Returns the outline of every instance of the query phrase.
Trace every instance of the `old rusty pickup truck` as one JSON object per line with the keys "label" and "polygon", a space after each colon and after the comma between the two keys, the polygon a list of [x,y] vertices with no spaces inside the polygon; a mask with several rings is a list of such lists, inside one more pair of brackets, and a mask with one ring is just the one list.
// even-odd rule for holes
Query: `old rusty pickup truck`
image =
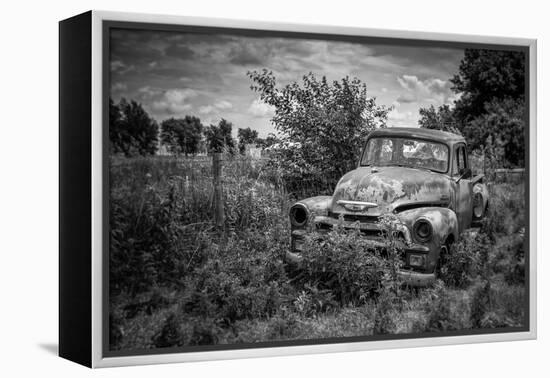
{"label": "old rusty pickup truck", "polygon": [[291,234],[291,248],[286,257],[289,262],[296,263],[302,259],[303,239],[307,232],[326,232],[339,222],[345,228],[359,228],[363,235],[375,242],[380,239],[383,231],[380,217],[385,214],[393,214],[394,222],[403,246],[403,266],[399,273],[404,282],[413,286],[428,286],[435,280],[442,257],[449,253],[451,244],[457,241],[463,231],[481,222],[488,208],[488,192],[483,180],[483,175],[473,176],[468,157],[466,142],[463,137],[452,133],[421,128],[383,128],[371,132],[366,141],[357,168],[345,174],[338,182],[332,196],[320,196],[304,199],[294,204],[290,210]]}

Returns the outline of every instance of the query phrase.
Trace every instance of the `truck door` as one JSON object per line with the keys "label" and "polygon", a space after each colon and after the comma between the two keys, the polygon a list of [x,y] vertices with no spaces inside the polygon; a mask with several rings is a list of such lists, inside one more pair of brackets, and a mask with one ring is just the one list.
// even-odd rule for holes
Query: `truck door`
{"label": "truck door", "polygon": [[470,227],[472,218],[472,207],[473,203],[472,188],[472,176],[467,157],[465,144],[457,144],[454,149],[453,164],[453,169],[452,174],[456,184],[456,202],[455,207],[458,220],[459,232],[461,232]]}

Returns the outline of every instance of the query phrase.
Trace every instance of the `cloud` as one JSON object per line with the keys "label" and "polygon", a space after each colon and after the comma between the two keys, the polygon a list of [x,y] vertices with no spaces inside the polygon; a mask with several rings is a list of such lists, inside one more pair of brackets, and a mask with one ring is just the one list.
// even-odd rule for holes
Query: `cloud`
{"label": "cloud", "polygon": [[414,112],[410,111],[405,111],[401,112],[395,107],[388,115],[388,126],[393,127],[418,127],[418,114]]}
{"label": "cloud", "polygon": [[400,112],[396,109],[394,109],[388,114],[388,118],[391,120],[395,120],[400,121],[409,119],[413,117],[413,112],[409,111],[405,112]]}
{"label": "cloud", "polygon": [[145,99],[150,99],[163,93],[163,91],[157,88],[153,88],[150,86],[145,86],[138,89],[138,93],[140,98]]}
{"label": "cloud", "polygon": [[165,96],[167,100],[175,103],[179,103],[189,98],[196,97],[197,95],[196,91],[192,89],[184,88],[186,89],[172,89],[168,90],[165,92]]}
{"label": "cloud", "polygon": [[195,52],[192,49],[185,45],[179,44],[173,44],[169,46],[164,50],[166,56],[173,57],[180,59],[191,59],[195,56]]}
{"label": "cloud", "polygon": [[215,110],[214,106],[210,105],[205,105],[207,106],[201,106],[199,109],[199,113],[204,114],[209,114],[214,112]]}
{"label": "cloud", "polygon": [[257,44],[254,44],[245,42],[235,45],[229,53],[229,62],[239,65],[261,65],[264,61],[266,52],[266,49]]}
{"label": "cloud", "polygon": [[165,36],[161,33],[151,32],[145,33],[122,29],[116,29],[111,32],[110,53],[113,61],[122,60],[138,66],[142,64],[161,59],[163,58],[162,48],[165,43],[163,40]]}
{"label": "cloud", "polygon": [[199,109],[199,113],[204,114],[209,114],[218,113],[219,110],[227,110],[233,108],[233,106],[231,102],[224,100],[219,100],[213,105],[205,105],[200,107]]}
{"label": "cloud", "polygon": [[269,46],[272,53],[276,51],[278,55],[279,54],[285,55],[285,57],[302,58],[307,58],[319,52],[320,45],[319,41],[311,40],[289,39],[280,38],[271,39],[268,43],[263,43]]}
{"label": "cloud", "polygon": [[452,84],[448,81],[437,78],[429,78],[421,81],[416,75],[403,75],[396,78],[403,91],[396,100],[401,103],[426,102],[436,103],[440,104],[449,103],[455,96],[451,89]]}
{"label": "cloud", "polygon": [[187,112],[192,108],[192,104],[170,104],[163,101],[156,101],[152,103],[152,108],[157,112],[164,113],[170,115],[175,115]]}
{"label": "cloud", "polygon": [[127,89],[127,85],[123,83],[117,82],[113,82],[111,86],[111,91],[113,92],[118,91],[118,92],[122,91],[126,91]]}
{"label": "cloud", "polygon": [[395,100],[400,104],[405,103],[412,103],[417,101],[417,98],[415,94],[413,93],[407,92],[397,96],[399,97]]}
{"label": "cloud", "polygon": [[155,111],[168,114],[173,115],[185,112],[191,110],[192,106],[191,104],[175,104],[169,103],[165,101],[153,101],[152,107]]}
{"label": "cloud", "polygon": [[219,100],[221,101],[216,102],[214,106],[219,109],[225,110],[230,109],[234,106],[228,101],[224,100]]}
{"label": "cloud", "polygon": [[450,90],[451,86],[451,82],[443,80],[434,78],[429,81],[428,86],[430,90],[435,93],[441,94],[442,93],[446,93]]}
{"label": "cloud", "polygon": [[115,60],[110,63],[110,68],[113,73],[116,73],[122,75],[126,74],[128,72],[135,70],[135,66],[133,65],[128,65],[123,62],[120,60]]}
{"label": "cloud", "polygon": [[115,61],[111,61],[110,66],[111,70],[114,71],[115,71],[126,66],[122,61],[118,60],[113,60]]}
{"label": "cloud", "polygon": [[274,108],[271,106],[265,103],[259,99],[255,99],[249,107],[248,109],[248,113],[257,118],[270,117],[274,114]]}
{"label": "cloud", "polygon": [[360,78],[376,95],[378,104],[393,104],[395,110],[390,115],[391,124],[414,126],[419,107],[438,106],[457,98],[446,79],[456,72],[464,53],[462,49],[441,48],[437,49],[421,46],[385,45],[366,42],[275,37],[235,35],[193,32],[116,29],[111,33],[111,90],[114,98],[123,97],[141,102],[155,119],[160,121],[166,118],[195,114],[208,122],[217,120],[223,116],[238,125],[246,125],[266,134],[274,131],[271,121],[275,109],[261,101],[250,90],[250,79],[245,75],[248,70],[266,68],[274,73],[280,87],[296,81],[301,82],[302,75],[312,72],[319,78],[325,75],[329,83],[347,76]]}
{"label": "cloud", "polygon": [[403,76],[397,78],[398,83],[399,83],[402,88],[411,91],[415,91],[421,89],[425,89],[426,87],[423,83],[423,82],[419,80],[417,76],[411,75],[401,75]]}
{"label": "cloud", "polygon": [[185,89],[172,89],[165,91],[161,99],[153,102],[152,106],[154,110],[158,112],[162,112],[166,113],[170,115],[181,113],[190,110],[192,106],[188,99],[198,96],[197,95],[196,91],[187,88]]}

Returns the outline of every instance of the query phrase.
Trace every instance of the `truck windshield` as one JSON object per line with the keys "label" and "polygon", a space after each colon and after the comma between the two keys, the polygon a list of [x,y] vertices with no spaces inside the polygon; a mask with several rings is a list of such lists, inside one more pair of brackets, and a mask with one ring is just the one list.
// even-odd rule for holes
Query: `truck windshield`
{"label": "truck windshield", "polygon": [[374,137],[369,140],[363,154],[361,161],[361,166],[403,166],[426,169],[442,173],[447,171],[449,150],[445,144],[441,143],[403,137]]}

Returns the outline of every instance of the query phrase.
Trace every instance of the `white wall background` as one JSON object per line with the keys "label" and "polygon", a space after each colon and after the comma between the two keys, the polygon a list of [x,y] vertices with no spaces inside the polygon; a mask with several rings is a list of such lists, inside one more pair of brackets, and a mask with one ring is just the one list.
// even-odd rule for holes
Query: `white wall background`
{"label": "white wall background", "polygon": [[[154,376],[257,377],[317,376],[321,377],[368,376],[410,376],[439,377],[490,376],[507,377],[547,375],[549,342],[548,292],[549,282],[544,249],[549,243],[541,240],[549,221],[544,221],[540,214],[550,212],[543,195],[548,186],[548,165],[550,161],[550,140],[547,126],[548,112],[544,107],[550,100],[550,83],[545,71],[550,52],[546,47],[550,40],[549,13],[543,1],[490,1],[468,0],[450,2],[417,0],[365,1],[313,1],[282,0],[266,2],[250,0],[150,1],[136,0],[54,1],[4,1],[1,14],[0,73],[1,118],[0,167],[0,253],[0,376],[94,376],[109,377],[125,375],[136,377]],[[539,171],[539,231],[538,269],[539,341],[453,346],[216,362],[108,369],[93,372],[55,356],[57,340],[58,152],[57,110],[58,76],[58,21],[89,9],[95,9],[259,20],[408,30],[537,38],[539,42],[539,95],[538,99]]]}

